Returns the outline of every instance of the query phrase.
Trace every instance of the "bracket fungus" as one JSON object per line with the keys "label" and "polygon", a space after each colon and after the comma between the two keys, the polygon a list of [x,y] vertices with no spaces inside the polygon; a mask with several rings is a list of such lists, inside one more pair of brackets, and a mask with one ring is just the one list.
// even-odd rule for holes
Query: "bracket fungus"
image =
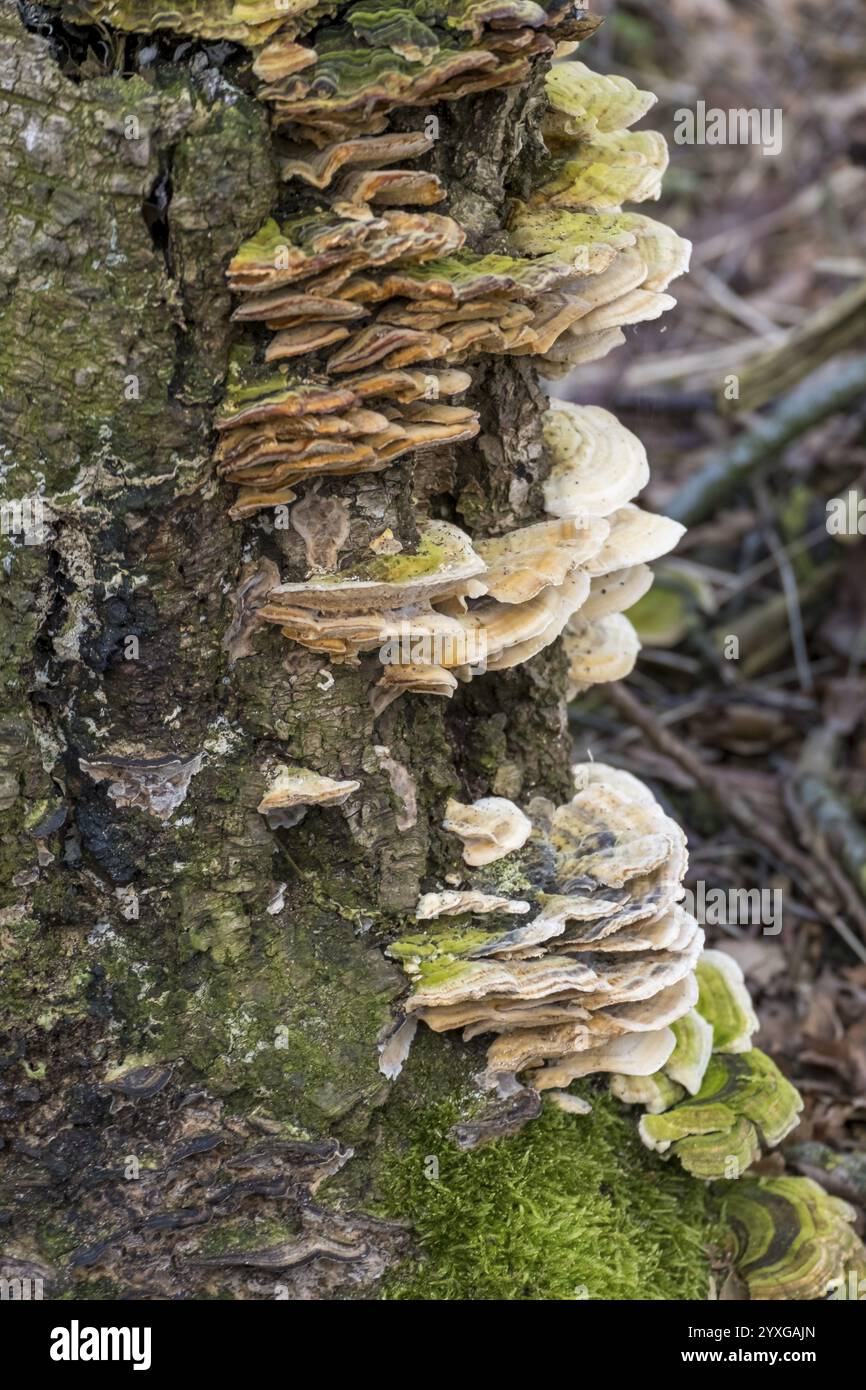
{"label": "bracket fungus", "polygon": [[522,915],[530,910],[530,902],[519,899],[511,899],[478,891],[452,891],[432,892],[422,895],[416,906],[415,916],[420,921],[432,920],[441,916],[461,916],[468,913],[482,915],[499,912],[514,915]]}
{"label": "bracket fungus", "polygon": [[[276,125],[314,146],[327,145],[344,136],[380,135],[388,129],[390,112],[396,107],[430,107],[471,93],[517,84],[528,76],[533,58],[552,54],[559,42],[583,38],[600,23],[572,0],[507,0],[494,6],[473,0],[447,4],[440,0],[384,7],[354,5],[335,22],[315,31],[312,47],[303,47],[291,41],[309,25],[295,18],[260,52],[254,68],[264,84],[259,95],[272,106]],[[319,4],[316,16],[332,13],[334,8]]]}
{"label": "bracket fungus", "polygon": [[[567,630],[566,643],[575,688],[628,673],[638,650],[637,636],[620,610],[645,592],[652,579],[646,562],[666,552],[683,533],[680,525],[644,512],[630,501],[646,477],[642,446],[606,412],[554,403],[547,415],[554,465],[553,519],[474,543],[453,523],[423,522],[417,551],[380,555],[352,569],[318,572],[306,582],[273,586],[257,617],[280,625],[284,635],[335,660],[356,659],[360,652],[379,649],[386,667],[373,702],[380,708],[405,690],[450,696],[458,683],[483,670],[501,670],[529,659]],[[239,368],[227,413],[221,421],[220,470],[234,480],[256,480],[242,490],[235,512],[268,502],[267,487],[295,486],[302,475],[383,467],[382,451],[392,458],[412,447],[404,437],[394,450],[396,412],[389,421],[338,392],[331,399],[346,408],[340,416],[318,415],[318,407],[329,400],[326,387],[275,385],[262,394],[249,386]],[[478,430],[473,413],[415,401],[409,401],[400,430],[420,424],[435,444],[444,431],[460,439]],[[403,372],[391,374],[400,390],[416,396],[422,383]],[[445,390],[463,388],[465,373],[443,372]],[[334,431],[319,440],[311,433],[325,419]],[[389,444],[372,432],[379,422],[390,426]],[[369,384],[369,377],[346,379],[350,391]],[[358,457],[375,446],[381,457]],[[357,428],[368,433],[347,438]]]}
{"label": "bracket fungus", "polygon": [[639,440],[607,411],[597,406],[576,405],[566,401],[553,401],[542,419],[543,437],[553,464],[543,487],[546,512],[555,517],[608,517],[633,499],[649,482],[649,469],[645,449]]}
{"label": "bracket fungus", "polygon": [[[302,18],[295,13],[256,57],[255,69],[287,144],[281,172],[324,195],[316,209],[264,226],[239,248],[227,271],[238,324],[262,325],[274,335],[264,347],[238,347],[230,369],[215,458],[218,474],[239,488],[231,513],[236,520],[293,500],[310,480],[374,473],[423,450],[472,441],[481,426],[470,397],[473,361],[485,355],[527,356],[549,377],[602,354],[622,339],[622,327],[656,316],[674,303],[665,289],[688,265],[690,246],[667,227],[619,205],[656,197],[668,154],[661,135],[627,130],[653,100],[627,82],[598,76],[574,61],[554,66],[545,79],[541,128],[548,154],[500,231],[468,245],[465,230],[448,211],[431,211],[445,191],[434,174],[413,164],[433,147],[427,131],[389,130],[388,112],[522,79],[531,58],[589,33],[596,23],[572,3],[465,3],[457,7],[428,3],[385,11],[351,8],[301,46]],[[602,408],[553,401],[541,424],[551,467],[542,491],[549,521],[499,534],[470,537],[451,524],[449,546],[473,557],[466,567],[431,564],[430,535],[449,523],[419,520],[420,544],[339,570],[335,549],[308,555],[313,574],[303,583],[277,585],[258,615],[281,626],[284,635],[338,662],[379,650],[384,670],[370,697],[376,715],[405,691],[451,697],[460,681],[527,662],[564,633],[573,693],[629,673],[640,646],[624,612],[652,583],[647,563],[671,550],[683,528],[633,505],[649,474],[641,443]]]}
{"label": "bracket fungus", "polygon": [[514,803],[504,798],[486,797],[468,806],[452,799],[447,803],[443,829],[457,835],[464,842],[463,859],[469,866],[481,866],[489,864],[522,847],[533,830],[531,822]]}
{"label": "bracket fungus", "polygon": [[637,1086],[628,1075],[615,1075],[610,1088],[625,1103],[644,1105],[646,1112],[639,1124],[640,1136],[650,1149],[675,1155],[689,1173],[708,1180],[738,1177],[760,1156],[763,1147],[776,1147],[797,1124],[804,1102],[768,1055],[751,1045],[758,1024],[739,965],[723,951],[705,950],[695,968],[698,995],[694,1007],[672,1024],[677,1045],[656,1074]]}
{"label": "bracket fungus", "polygon": [[[663,812],[647,788],[630,776],[594,762],[575,768],[576,796],[559,809],[533,803],[534,822],[503,798],[484,798],[470,807],[449,801],[444,826],[463,838],[471,887],[453,903],[464,911],[441,927],[427,910],[418,917],[430,927],[397,939],[387,950],[408,972],[414,986],[404,1008],[437,1032],[462,1027],[466,1038],[489,1032],[497,1035],[488,1050],[487,1084],[507,1094],[523,1072],[536,1090],[563,1089],[574,1077],[606,1071],[651,1076],[667,1062],[678,1042],[671,1026],[694,1009],[699,996],[695,968],[704,940],[697,922],[677,905],[686,864],[683,833]],[[520,906],[530,905],[526,923],[509,922],[512,905],[486,912],[482,922],[471,922],[477,894],[487,894],[496,861],[511,862],[522,883]]]}
{"label": "bracket fungus", "polygon": [[643,1116],[639,1128],[643,1142],[662,1153],[671,1150],[690,1173],[703,1178],[737,1177],[760,1156],[762,1145],[775,1148],[797,1124],[803,1103],[795,1089],[783,1076],[773,1061],[758,1048],[739,1054],[713,1053],[697,1094],[660,1113]]}
{"label": "bracket fungus", "polygon": [[192,779],[201,770],[205,755],[201,753],[185,758],[169,754],[153,756],[142,750],[131,749],[127,752],[116,750],[90,760],[80,759],[80,767],[95,783],[108,782],[108,796],[120,807],[138,808],[162,820],[168,820],[185,799]]}
{"label": "bracket fungus", "polygon": [[[227,271],[239,336],[217,420],[216,473],[238,490],[230,514],[239,521],[297,501],[291,523],[305,545],[307,577],[283,583],[272,560],[239,591],[235,648],[243,656],[259,623],[277,624],[286,638],[339,664],[378,650],[383,670],[370,696],[375,716],[405,691],[450,697],[462,681],[524,663],[561,636],[573,694],[630,672],[640,646],[626,612],[652,584],[651,563],[676,546],[683,528],[635,505],[650,476],[644,446],[602,408],[553,400],[540,421],[545,458],[540,491],[547,520],[477,535],[419,510],[413,541],[386,528],[365,559],[339,560],[353,535],[350,505],[320,488],[321,481],[381,472],[400,462],[411,486],[414,454],[472,442],[482,428],[473,395],[475,362],[487,356],[518,356],[550,380],[603,356],[623,341],[625,327],[657,318],[675,304],[668,287],[688,268],[691,245],[664,224],[622,205],[657,200],[669,153],[661,134],[631,128],[655,101],[625,78],[595,74],[578,60],[548,70],[538,105],[542,150],[498,229],[464,229],[448,202],[430,127],[411,129],[413,111],[524,80],[537,57],[565,56],[598,22],[570,0],[429,0],[384,8],[291,0],[282,3],[180,0],[154,16],[151,0],[83,1],[64,8],[133,30],[141,24],[246,44],[280,138],[280,173],[300,186],[302,213],[267,223],[238,249]],[[464,1148],[513,1132],[540,1112],[542,1096],[578,1115],[587,1103],[565,1089],[577,1077],[605,1074],[616,1098],[643,1107],[641,1138],[702,1179],[736,1176],[795,1126],[802,1102],[771,1060],[751,1044],[758,1023],[740,969],[724,952],[704,951],[704,932],[683,906],[686,838],[644,785],[625,771],[589,762],[575,768],[575,794],[564,807],[536,800],[525,811],[499,795],[448,804],[443,825],[464,843],[458,887],[421,894],[414,925],[386,948],[412,981],[403,1012],[379,1043],[381,1071],[397,1076],[420,1020],[436,1031],[492,1036],[483,1081],[502,1098],[453,1135]],[[843,1206],[805,1178],[739,1182],[729,1200],[745,1278],[753,1297],[821,1297],[862,1253]],[[258,808],[274,824],[294,824],[311,804],[340,805],[359,785],[280,765]]]}
{"label": "bracket fungus", "polygon": [[725,951],[707,951],[704,955],[698,977],[700,989],[699,1011],[713,1027],[713,1050],[726,1053],[746,1052],[752,1047],[751,1037],[758,1029],[759,1025],[744,978],[742,969],[736,960]]}
{"label": "bracket fungus", "polygon": [[225,39],[253,47],[263,43],[287,24],[295,31],[307,27],[334,7],[315,0],[165,0],[84,0],[64,0],[63,7],[66,18],[75,23],[106,23],[120,29],[134,32],[167,29],[207,39]]}
{"label": "bracket fungus", "polygon": [[299,766],[278,765],[266,791],[256,809],[267,818],[272,827],[289,828],[299,823],[311,806],[341,806],[360,786],[359,781],[349,780],[339,781]]}
{"label": "bracket fungus", "polygon": [[543,117],[543,134],[548,148],[555,149],[560,145],[571,146],[575,140],[590,138],[598,132],[605,133],[628,128],[648,113],[657,100],[654,94],[637,88],[629,79],[616,75],[604,75],[596,72],[578,60],[554,66],[546,76],[546,91],[548,107]]}
{"label": "bracket fungus", "polygon": [[855,1230],[856,1209],[830,1194],[808,1177],[785,1177],[750,1179],[732,1184],[725,1200],[725,1213],[735,1236],[737,1270],[747,1286],[751,1300],[817,1300],[825,1298],[857,1298],[866,1276],[866,1251]]}

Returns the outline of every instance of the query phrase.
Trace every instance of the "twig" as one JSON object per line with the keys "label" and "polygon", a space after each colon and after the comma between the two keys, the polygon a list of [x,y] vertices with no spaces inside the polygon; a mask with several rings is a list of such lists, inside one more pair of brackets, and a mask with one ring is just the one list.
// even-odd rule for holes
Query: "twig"
{"label": "twig", "polygon": [[774,338],[780,341],[787,340],[788,335],[762,311],[733,291],[719,276],[707,269],[698,267],[692,273],[692,282],[705,292],[713,302],[735,320],[760,336]]}
{"label": "twig", "polygon": [[831,856],[834,867],[841,865],[847,872],[847,877],[840,872],[841,880],[849,889],[852,882],[857,891],[851,900],[859,909],[862,919],[866,924],[866,832],[835,787],[836,771],[842,757],[842,735],[852,726],[845,720],[840,721],[836,716],[831,702],[825,724],[812,728],[802,747],[792,782],[793,793],[818,838]]}
{"label": "twig", "polygon": [[[850,930],[827,897],[825,883],[807,858],[794,860],[791,841],[765,822],[743,794],[733,802],[728,785],[686,744],[658,721],[623,684],[617,683],[608,687],[607,696],[629,722],[641,729],[656,748],[682,766],[741,829],[786,867],[793,878],[806,884],[811,891],[816,911],[834,928],[859,959],[866,963],[866,947]],[[866,936],[866,912],[860,904],[853,915]],[[827,877],[835,890],[836,882],[828,871]]]}
{"label": "twig", "polygon": [[735,401],[719,396],[718,408],[739,412],[757,409],[791,389],[825,362],[862,342],[866,333],[866,279],[823,306],[783,338],[777,346],[754,356],[740,368],[739,396]]}
{"label": "twig", "polygon": [[[804,847],[821,866],[846,911],[857,923],[861,933],[866,934],[866,910],[857,893],[828,850],[823,836],[812,824],[792,781],[782,784],[783,801],[799,838]],[[842,918],[835,914],[828,918],[829,922],[857,956],[866,963],[866,950]]]}
{"label": "twig", "polygon": [[[746,339],[741,339],[712,349],[651,354],[647,359],[640,359],[630,363],[620,377],[620,387],[624,392],[641,393],[648,388],[670,381],[688,379],[691,389],[697,389],[699,383],[714,388],[720,374],[736,371],[740,365],[754,355],[755,343]],[[768,347],[772,346],[774,339],[769,337],[762,341]]]}
{"label": "twig", "polygon": [[736,243],[755,243],[763,236],[789,223],[813,218],[825,203],[833,199],[842,202],[862,196],[864,177],[863,170],[844,164],[832,171],[827,179],[810,185],[799,192],[788,202],[764,215],[725,229],[695,247],[693,267],[728,254]]}
{"label": "twig", "polygon": [[866,355],[860,355],[844,365],[832,364],[832,369],[790,395],[766,421],[760,430],[745,434],[730,448],[715,454],[667,503],[665,513],[688,525],[702,521],[711,514],[733,493],[744,478],[775,457],[795,439],[806,433],[831,416],[848,408],[866,394]]}
{"label": "twig", "polygon": [[795,665],[801,690],[805,693],[810,693],[814,688],[796,578],[793,569],[773,528],[766,528],[765,535],[769,548],[777,565],[785,598],[789,632]]}

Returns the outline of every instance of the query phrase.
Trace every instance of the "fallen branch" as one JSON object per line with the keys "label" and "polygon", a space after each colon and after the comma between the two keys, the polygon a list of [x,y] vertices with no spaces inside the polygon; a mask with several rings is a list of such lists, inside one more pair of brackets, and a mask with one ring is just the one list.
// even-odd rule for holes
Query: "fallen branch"
{"label": "fallen branch", "polygon": [[717,400],[720,409],[740,413],[758,409],[791,389],[826,362],[862,342],[866,334],[866,280],[825,305],[785,336],[778,345],[753,356],[739,369],[739,397],[734,401],[721,396]]}
{"label": "fallen branch", "polygon": [[792,393],[760,427],[744,435],[729,448],[714,454],[704,465],[670,500],[665,513],[689,526],[707,519],[737,488],[743,480],[776,457],[794,440],[807,433],[828,418],[853,406],[866,392],[866,355],[861,355],[842,365],[833,364],[831,370]]}

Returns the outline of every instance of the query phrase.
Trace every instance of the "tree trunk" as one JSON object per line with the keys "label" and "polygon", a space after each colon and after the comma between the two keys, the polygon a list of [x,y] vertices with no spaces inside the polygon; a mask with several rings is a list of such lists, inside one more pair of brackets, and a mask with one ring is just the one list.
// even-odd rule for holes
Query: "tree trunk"
{"label": "tree trunk", "polygon": [[[224,638],[239,629],[239,587],[269,559],[291,580],[305,577],[304,546],[295,531],[229,520],[230,491],[212,475],[212,418],[222,394],[232,336],[227,260],[273,211],[292,212],[304,195],[278,182],[272,135],[243,51],[232,45],[64,26],[54,10],[0,0],[3,185],[0,381],[6,500],[45,499],[28,533],[4,535],[3,894],[2,1192],[7,1262],[44,1280],[51,1296],[248,1298],[461,1293],[452,1273],[438,1283],[436,1211],[471,1225],[482,1201],[469,1179],[476,1170],[492,1210],[506,1200],[512,1159],[459,1155],[445,1133],[473,1098],[484,1047],[420,1031],[399,1081],[379,1071],[379,1046],[397,1019],[406,983],[382,949],[412,918],[418,895],[456,867],[459,845],[439,829],[447,796],[565,797],[570,782],[563,659],[557,644],[524,666],[464,684],[451,701],[406,695],[375,718],[369,699],[378,664],[332,666],[268,628],[234,662]],[[322,493],[351,503],[350,564],[385,527],[411,546],[417,500],[429,499],[478,537],[539,519],[541,389],[521,359],[480,359],[472,368],[482,431],[473,444],[431,451],[376,475],[326,480]],[[623,1258],[631,1273],[594,1276],[609,1296],[700,1296],[704,1280],[702,1187],[647,1156],[603,1099],[569,1151],[558,1119],[536,1130],[534,1158],[578,1163],[574,1201],[603,1263]],[[476,239],[495,230],[534,153],[532,83],[441,107],[436,159],[454,214]],[[257,808],[274,762],[293,762],[361,786],[343,806],[311,810],[296,827],[272,830]],[[575,1278],[571,1265],[557,1266],[555,1236],[540,1236],[512,1260],[513,1289],[476,1269],[482,1296],[536,1297]],[[618,1233],[608,1200],[611,1188],[650,1177],[682,1205],[678,1228],[657,1219],[652,1246],[622,1206]],[[432,1263],[413,1264],[426,1231]],[[675,1258],[684,1229],[693,1252]]]}

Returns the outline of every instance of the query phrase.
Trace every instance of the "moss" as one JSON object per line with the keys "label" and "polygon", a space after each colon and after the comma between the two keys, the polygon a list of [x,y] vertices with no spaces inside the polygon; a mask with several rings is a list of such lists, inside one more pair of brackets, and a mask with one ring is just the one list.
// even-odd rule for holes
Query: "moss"
{"label": "moss", "polygon": [[76,1246],[75,1238],[68,1229],[53,1222],[47,1222],[38,1230],[38,1239],[40,1251],[54,1264],[59,1264],[67,1259]]}
{"label": "moss", "polygon": [[445,1100],[416,1114],[404,1138],[389,1145],[377,1177],[383,1214],[412,1220],[420,1253],[387,1276],[381,1297],[405,1300],[545,1300],[549,1299],[654,1300],[706,1299],[709,1289],[709,1247],[723,1235],[707,1188],[654,1158],[641,1145],[632,1122],[609,1096],[596,1095],[585,1085],[580,1093],[592,1098],[591,1116],[568,1116],[551,1105],[519,1135],[465,1154],[455,1149],[446,1132],[458,1117],[458,1105]]}
{"label": "moss", "polygon": [[483,876],[491,885],[489,890],[501,896],[519,898],[532,890],[532,883],[523,870],[519,855],[508,855],[486,867]]}
{"label": "moss", "polygon": [[453,919],[444,926],[439,925],[426,932],[403,935],[388,947],[387,955],[404,963],[423,962],[428,966],[436,962],[440,964],[450,964],[456,957],[464,957],[498,939],[502,932],[482,930],[478,928],[473,918],[467,914]]}

